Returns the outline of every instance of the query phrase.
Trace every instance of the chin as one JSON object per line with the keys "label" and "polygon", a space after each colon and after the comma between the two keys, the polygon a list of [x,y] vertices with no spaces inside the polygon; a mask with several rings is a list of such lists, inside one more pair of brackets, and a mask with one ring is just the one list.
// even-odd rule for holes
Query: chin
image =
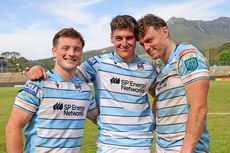
{"label": "chin", "polygon": [[155,60],[159,58],[156,56],[151,56],[151,58]]}
{"label": "chin", "polygon": [[70,73],[70,72],[75,71],[76,71],[76,68],[66,68],[65,70]]}
{"label": "chin", "polygon": [[74,65],[69,65],[71,66],[66,66],[66,70],[67,69],[71,70],[76,69],[77,65],[72,66]]}

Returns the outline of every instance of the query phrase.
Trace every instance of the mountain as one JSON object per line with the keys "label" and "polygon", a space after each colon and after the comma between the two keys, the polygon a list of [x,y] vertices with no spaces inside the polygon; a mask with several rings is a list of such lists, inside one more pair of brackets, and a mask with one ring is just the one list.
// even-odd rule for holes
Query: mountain
{"label": "mountain", "polygon": [[[217,19],[212,21],[192,20],[187,20],[183,18],[179,18],[173,17],[166,21],[170,31],[170,36],[172,40],[176,43],[188,43],[192,44],[198,48],[199,50],[203,50],[220,46],[228,42],[230,42],[230,18],[226,17],[221,17]],[[114,51],[113,47],[109,47],[101,49],[92,51],[90,51],[84,52],[83,56],[81,61],[84,61],[93,56],[111,52]],[[152,59],[145,53],[145,52],[142,46],[138,43],[136,49],[136,54],[143,58],[150,60]],[[216,56],[216,53],[212,54]],[[218,53],[220,52],[219,50]]]}
{"label": "mountain", "polygon": [[[188,43],[192,44],[202,51],[211,48],[209,53],[213,60],[216,57],[220,51],[221,52],[219,48],[220,48],[222,47],[218,47],[228,42],[230,42],[230,18],[226,17],[221,17],[217,19],[211,21],[193,20],[187,20],[183,18],[179,18],[173,17],[166,21],[170,31],[170,36],[172,40],[176,43]],[[83,54],[81,61],[82,62],[93,56],[98,55],[100,55],[106,53],[110,53],[114,51],[114,50],[113,46],[104,48],[101,49],[88,51]],[[152,61],[152,59],[145,52],[142,46],[137,43],[136,52],[137,55],[148,60]],[[35,61],[30,61],[31,64],[42,65],[42,60],[33,60]],[[53,58],[48,58],[50,59],[45,59],[52,62],[54,62]],[[212,49],[216,47],[217,47],[219,49]]]}
{"label": "mountain", "polygon": [[186,43],[190,43],[194,45],[199,49],[201,50],[205,49],[219,46],[227,42],[230,42],[230,18],[226,17],[221,17],[217,19],[212,21],[192,20],[187,20],[183,18],[179,18],[173,17],[168,20],[167,22],[168,27],[169,27],[171,39],[175,42],[178,43],[182,42]]}

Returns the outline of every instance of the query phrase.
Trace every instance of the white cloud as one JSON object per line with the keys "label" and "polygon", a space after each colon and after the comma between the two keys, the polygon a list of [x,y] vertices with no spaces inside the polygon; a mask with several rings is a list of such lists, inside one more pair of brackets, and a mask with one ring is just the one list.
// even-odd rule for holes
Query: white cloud
{"label": "white cloud", "polygon": [[76,30],[78,30],[83,36],[86,42],[86,44],[84,50],[85,51],[97,49],[100,49],[107,46],[111,45],[109,39],[109,27],[110,29],[109,24],[112,16],[108,15],[99,17],[87,10],[89,6],[105,1],[103,0],[92,0],[90,1],[68,1],[68,3],[65,2],[67,1],[62,1],[46,3],[41,7],[43,11],[54,16],[55,19],[62,24],[68,26],[77,27]]}
{"label": "white cloud", "polygon": [[177,17],[182,17],[191,20],[203,20],[216,19],[214,18],[218,17],[218,12],[215,11],[214,8],[219,5],[227,1],[225,0],[218,0],[220,1],[212,0],[205,0],[199,1],[201,0],[196,0],[194,1],[189,1],[182,3],[167,5],[153,5],[144,9],[139,11],[136,15],[139,18],[145,14],[150,13],[152,13],[163,18],[163,19],[167,21],[170,18],[174,16]]}
{"label": "white cloud", "polygon": [[12,52],[13,51],[19,52],[22,56],[28,59],[32,60],[42,58],[52,57],[51,51],[52,43],[52,38],[54,34],[51,30],[45,30],[37,29],[35,24],[25,29],[15,29],[13,33],[4,34],[0,34],[1,50],[1,52],[8,51]]}
{"label": "white cloud", "polygon": [[[107,38],[109,38],[109,33],[104,31],[108,31],[110,16],[101,17],[97,17],[89,12],[85,10],[88,6],[104,1],[102,0],[92,0],[90,1],[73,1],[66,3],[66,1],[55,1],[46,3],[41,5],[41,9],[48,14],[52,16],[62,25],[76,27],[78,31],[82,33],[83,36],[86,41],[86,45],[84,51],[95,49],[99,49],[103,46],[108,46],[109,42]],[[16,51],[21,53],[21,55],[30,60],[52,57],[51,49],[52,47],[52,39],[55,34],[61,29],[56,30],[58,28],[48,29],[43,27],[51,23],[52,25],[52,21],[43,21],[41,22],[32,23],[24,28],[14,28],[11,33],[5,34],[0,34],[1,49],[0,52],[7,51]],[[85,25],[80,27],[79,24]]]}
{"label": "white cloud", "polygon": [[7,29],[8,27],[13,25],[15,23],[15,19],[16,19],[15,15],[7,12],[0,12],[1,19],[0,20],[0,25],[1,31],[3,29]]}
{"label": "white cloud", "polygon": [[[118,2],[105,0],[49,0],[51,1],[42,0],[42,1],[23,4],[17,9],[18,14],[13,14],[15,11],[4,12],[0,12],[1,19],[0,20],[0,40],[1,44],[0,49],[0,53],[4,51],[18,51],[23,56],[30,60],[52,57],[51,51],[53,35],[61,29],[58,28],[73,27],[82,34],[86,42],[86,46],[84,47],[84,51],[99,49],[106,47],[111,46],[110,39],[110,26],[109,24],[112,18],[117,15],[116,12],[123,14],[128,8],[128,13],[138,19],[142,16],[148,13],[152,13],[158,15],[167,21],[170,17],[183,17],[192,20],[211,20],[224,15],[217,11],[224,7],[218,7],[227,2],[227,0],[198,0],[186,1],[178,3],[177,1],[167,3],[167,0],[161,5],[157,2],[148,2],[153,5],[146,5],[143,9],[139,6],[129,9],[130,2],[124,2],[122,8],[118,4]],[[32,16],[37,20],[24,20],[29,18]],[[102,10],[105,6],[107,11]],[[229,8],[225,5],[225,9]],[[108,6],[104,4],[106,4],[111,4]],[[100,3],[104,3],[101,6]]]}
{"label": "white cloud", "polygon": [[[85,51],[89,50],[102,49],[100,48],[111,46],[110,39],[110,25],[109,25],[111,20],[111,16],[107,15],[109,16],[105,16],[97,19],[99,20],[94,24],[90,25],[87,29],[83,31],[83,36],[85,36],[86,42],[86,48],[84,49]],[[88,35],[85,35],[86,34]]]}
{"label": "white cloud", "polygon": [[41,10],[45,11],[47,13],[52,15],[58,20],[64,24],[68,23],[70,24],[74,24],[91,25],[94,20],[95,20],[94,15],[90,14],[90,13],[86,8],[94,4],[104,1],[105,0],[100,0],[82,1],[70,1],[66,2],[65,0],[61,1],[56,1],[45,3],[41,6]]}

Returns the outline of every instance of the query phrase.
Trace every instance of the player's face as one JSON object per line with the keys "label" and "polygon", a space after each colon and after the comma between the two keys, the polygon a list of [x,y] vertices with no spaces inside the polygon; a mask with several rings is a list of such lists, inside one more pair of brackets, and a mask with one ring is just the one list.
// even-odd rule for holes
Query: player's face
{"label": "player's face", "polygon": [[58,43],[56,47],[52,48],[52,52],[54,56],[55,58],[56,56],[56,62],[55,69],[62,70],[70,72],[71,71],[76,71],[76,68],[80,61],[82,54],[82,42],[77,38],[64,37],[60,37],[58,41]]}
{"label": "player's face", "polygon": [[164,59],[166,55],[166,40],[168,37],[168,29],[166,27],[158,29],[159,30],[153,29],[155,28],[151,26],[151,27],[144,32],[146,33],[144,37],[139,36],[139,40],[141,45],[143,46],[145,50],[153,59],[157,59],[159,58]]}
{"label": "player's face", "polygon": [[135,39],[134,31],[128,28],[129,29],[116,29],[111,35],[111,42],[114,44],[115,50],[117,57],[124,61],[128,63],[133,61],[135,57],[136,37]]}

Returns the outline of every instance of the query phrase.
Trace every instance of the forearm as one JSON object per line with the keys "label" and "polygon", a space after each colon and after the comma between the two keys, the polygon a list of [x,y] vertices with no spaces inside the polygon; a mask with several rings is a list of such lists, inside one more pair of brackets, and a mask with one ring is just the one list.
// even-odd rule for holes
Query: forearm
{"label": "forearm", "polygon": [[199,141],[201,135],[204,127],[206,114],[207,114],[207,108],[205,107],[203,108],[191,108],[189,112],[186,129],[185,136],[183,144],[181,151],[181,153],[192,153],[196,146],[198,141]]}
{"label": "forearm", "polygon": [[97,116],[99,115],[99,111],[97,107],[95,110],[88,112],[86,117],[92,121],[93,123],[97,125]]}
{"label": "forearm", "polygon": [[152,112],[154,116],[155,120],[156,119],[157,113],[156,104],[157,100],[155,96],[152,104]]}
{"label": "forearm", "polygon": [[21,130],[15,130],[15,129],[13,126],[12,128],[8,127],[6,129],[6,140],[7,152],[10,153],[22,153],[23,151],[23,141],[22,134]]}

